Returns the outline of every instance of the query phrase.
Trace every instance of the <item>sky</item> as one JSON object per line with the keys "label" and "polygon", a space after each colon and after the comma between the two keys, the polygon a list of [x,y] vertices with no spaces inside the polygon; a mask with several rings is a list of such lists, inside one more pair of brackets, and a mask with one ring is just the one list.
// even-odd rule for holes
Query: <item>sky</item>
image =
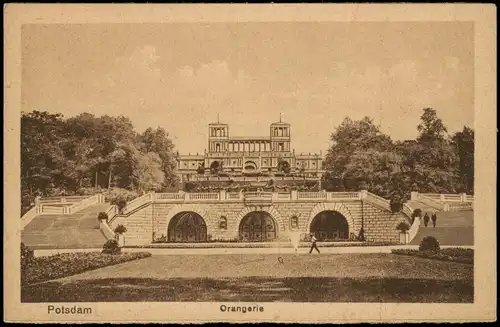
{"label": "sky", "polygon": [[231,136],[268,136],[270,124],[280,119],[291,124],[291,147],[298,152],[325,153],[330,144],[330,135],[346,116],[356,120],[369,115],[393,140],[414,139],[423,108],[433,107],[451,133],[461,130],[464,125],[474,127],[474,55],[473,24],[465,22],[357,22],[353,23],[343,22],[285,22],[273,23],[254,22],[246,23],[93,24],[51,25],[34,24],[22,26],[22,110],[26,112],[37,110],[62,113],[66,118],[86,112],[96,115],[129,116],[139,133],[148,127],[163,127],[169,134],[180,153],[202,153],[207,147],[208,123],[218,121],[229,124]]}

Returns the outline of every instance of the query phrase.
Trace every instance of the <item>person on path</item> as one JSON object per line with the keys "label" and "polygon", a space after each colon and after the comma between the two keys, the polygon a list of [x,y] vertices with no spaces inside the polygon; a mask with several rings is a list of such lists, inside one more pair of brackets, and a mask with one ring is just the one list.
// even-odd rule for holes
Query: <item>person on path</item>
{"label": "person on path", "polygon": [[429,222],[429,217],[427,211],[424,216],[424,223],[425,227],[427,227]]}
{"label": "person on path", "polygon": [[317,240],[318,239],[314,236],[315,235],[311,233],[311,247],[309,253],[312,253],[312,250],[315,249],[316,249],[316,250],[319,254],[320,252],[316,244]]}
{"label": "person on path", "polygon": [[432,222],[433,224],[433,228],[437,227],[436,226],[437,216],[435,212],[434,211],[431,217]]}

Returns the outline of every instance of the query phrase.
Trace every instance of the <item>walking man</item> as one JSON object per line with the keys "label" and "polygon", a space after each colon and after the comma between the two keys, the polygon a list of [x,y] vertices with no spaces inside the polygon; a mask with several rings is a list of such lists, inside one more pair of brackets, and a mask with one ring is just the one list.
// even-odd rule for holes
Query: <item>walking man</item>
{"label": "walking man", "polygon": [[435,212],[434,211],[431,217],[432,222],[433,224],[433,228],[437,227],[436,226],[437,216]]}
{"label": "walking man", "polygon": [[311,235],[311,247],[309,253],[312,253],[312,250],[315,249],[316,249],[316,250],[319,254],[320,252],[316,244],[317,240],[317,239],[314,235],[313,233],[309,234]]}
{"label": "walking man", "polygon": [[429,217],[427,211],[424,216],[424,224],[426,228],[429,222]]}

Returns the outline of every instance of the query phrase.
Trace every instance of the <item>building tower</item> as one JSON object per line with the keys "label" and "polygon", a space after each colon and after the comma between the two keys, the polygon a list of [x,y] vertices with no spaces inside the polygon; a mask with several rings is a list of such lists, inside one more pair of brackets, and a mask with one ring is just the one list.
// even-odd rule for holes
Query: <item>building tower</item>
{"label": "building tower", "polygon": [[282,122],[280,117],[280,121],[270,125],[270,131],[271,151],[280,152],[290,152],[290,124]]}
{"label": "building tower", "polygon": [[215,123],[209,123],[209,137],[208,152],[212,153],[216,152],[217,153],[228,151],[229,132],[229,128],[228,124],[224,124],[219,122]]}

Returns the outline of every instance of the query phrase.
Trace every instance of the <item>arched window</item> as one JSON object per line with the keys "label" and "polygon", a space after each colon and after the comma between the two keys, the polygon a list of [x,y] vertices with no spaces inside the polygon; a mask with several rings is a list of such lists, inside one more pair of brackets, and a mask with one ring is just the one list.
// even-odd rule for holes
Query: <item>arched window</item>
{"label": "arched window", "polygon": [[296,216],[292,216],[290,219],[290,225],[291,229],[297,229],[298,227],[298,217]]}
{"label": "arched window", "polygon": [[219,228],[222,229],[227,229],[227,218],[225,216],[221,216],[219,219]]}

